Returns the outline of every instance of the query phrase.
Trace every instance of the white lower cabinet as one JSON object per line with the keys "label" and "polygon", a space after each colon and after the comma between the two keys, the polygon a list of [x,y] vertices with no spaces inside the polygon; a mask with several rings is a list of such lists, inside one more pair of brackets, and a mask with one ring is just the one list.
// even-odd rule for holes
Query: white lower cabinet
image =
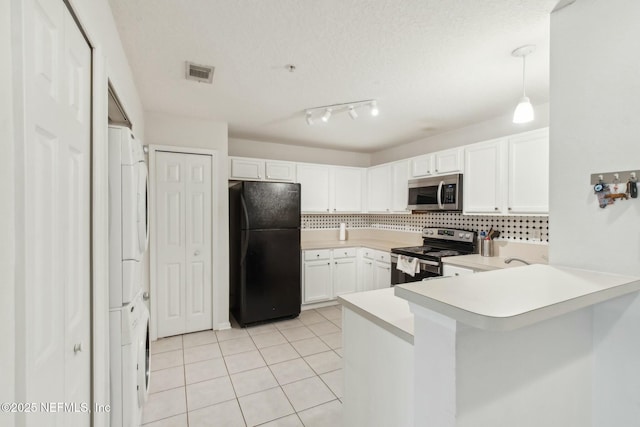
{"label": "white lower cabinet", "polygon": [[363,291],[386,288],[391,287],[391,270],[390,253],[368,248],[361,248],[360,253],[361,279],[359,289]]}
{"label": "white lower cabinet", "polygon": [[380,289],[387,288],[391,286],[391,264],[384,262],[375,260],[374,281],[374,289]]}
{"label": "white lower cabinet", "polygon": [[303,304],[308,304],[329,301],[341,295],[355,292],[386,288],[390,287],[391,279],[391,270],[390,253],[368,248],[353,248],[341,248],[313,250],[306,250],[302,252],[303,266],[302,288]]}
{"label": "white lower cabinet", "polygon": [[343,258],[334,260],[333,271],[333,293],[335,297],[345,294],[357,291],[357,257],[351,257],[349,258]]}
{"label": "white lower cabinet", "polygon": [[308,250],[303,252],[303,304],[327,301],[334,299],[340,295],[357,291],[358,281],[357,248],[343,248],[339,249]]}
{"label": "white lower cabinet", "polygon": [[319,261],[304,261],[304,286],[303,293],[304,303],[309,303],[325,301],[332,298],[332,270],[330,260],[323,260]]}
{"label": "white lower cabinet", "polygon": [[465,275],[474,274],[475,272],[473,269],[460,267],[447,264],[443,264],[443,276],[461,276]]}

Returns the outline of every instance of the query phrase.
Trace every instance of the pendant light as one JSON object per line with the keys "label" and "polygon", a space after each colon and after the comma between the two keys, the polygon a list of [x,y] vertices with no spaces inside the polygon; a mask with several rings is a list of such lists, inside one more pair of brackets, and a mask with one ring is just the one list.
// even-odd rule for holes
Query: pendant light
{"label": "pendant light", "polygon": [[513,123],[521,124],[530,122],[534,120],[534,110],[529,98],[526,95],[525,89],[526,71],[526,56],[534,52],[536,47],[533,45],[525,45],[516,49],[512,52],[512,56],[517,57],[521,57],[523,61],[522,96],[514,112],[513,119]]}

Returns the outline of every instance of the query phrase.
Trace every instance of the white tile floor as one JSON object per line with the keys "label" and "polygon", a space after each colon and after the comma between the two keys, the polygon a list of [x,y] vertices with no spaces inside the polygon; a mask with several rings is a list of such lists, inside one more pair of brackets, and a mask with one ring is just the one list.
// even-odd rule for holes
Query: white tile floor
{"label": "white tile floor", "polygon": [[143,420],[145,427],[238,427],[254,426],[277,427],[340,427],[342,411],[342,338],[340,305],[313,310],[303,311],[297,319],[283,321],[242,329],[235,325],[232,329],[223,331],[206,331],[162,339],[151,343],[151,379],[149,399],[144,409]]}

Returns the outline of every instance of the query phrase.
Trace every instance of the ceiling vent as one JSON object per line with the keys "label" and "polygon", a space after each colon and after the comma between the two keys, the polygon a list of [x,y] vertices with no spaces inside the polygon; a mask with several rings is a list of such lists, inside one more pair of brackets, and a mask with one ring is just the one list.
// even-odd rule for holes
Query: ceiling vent
{"label": "ceiling vent", "polygon": [[202,65],[195,64],[190,62],[186,62],[186,79],[201,82],[208,83],[212,83],[213,76],[214,72],[214,67],[210,66]]}

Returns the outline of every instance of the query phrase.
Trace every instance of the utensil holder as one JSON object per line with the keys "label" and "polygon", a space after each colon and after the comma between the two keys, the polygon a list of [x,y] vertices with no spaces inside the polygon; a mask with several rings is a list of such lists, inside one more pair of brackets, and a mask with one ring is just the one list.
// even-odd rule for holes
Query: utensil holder
{"label": "utensil holder", "polygon": [[494,241],[492,240],[482,240],[480,251],[481,256],[489,257],[493,257],[494,255]]}

